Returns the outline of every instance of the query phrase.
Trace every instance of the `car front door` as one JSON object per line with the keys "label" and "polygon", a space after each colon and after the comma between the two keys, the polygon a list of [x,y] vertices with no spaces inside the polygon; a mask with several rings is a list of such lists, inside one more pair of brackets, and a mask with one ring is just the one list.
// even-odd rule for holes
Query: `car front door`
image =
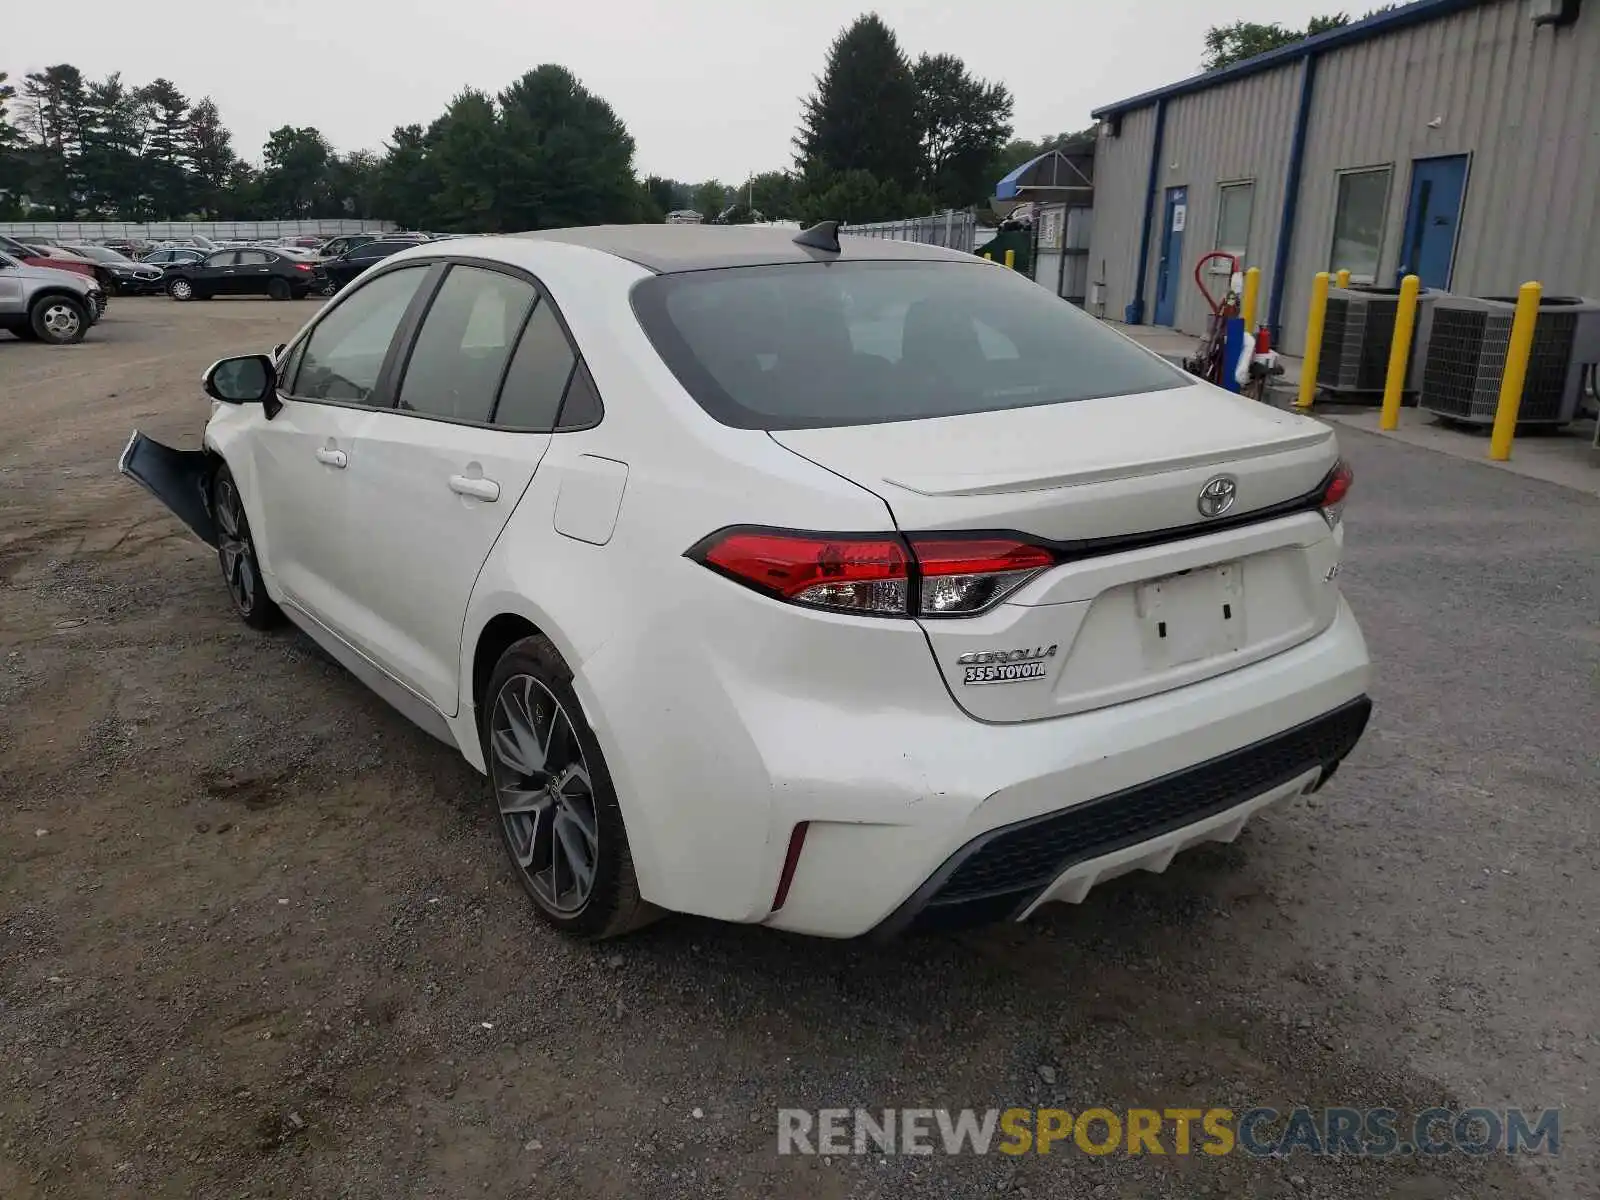
{"label": "car front door", "polygon": [[362,534],[346,561],[352,589],[368,616],[362,630],[370,639],[364,649],[395,678],[449,717],[458,711],[461,640],[466,609],[479,572],[547,450],[557,410],[576,358],[552,307],[526,276],[458,263],[444,278],[413,343],[392,411],[375,413],[363,429],[359,449],[361,472],[351,514]]}
{"label": "car front door", "polygon": [[260,492],[258,540],[265,546],[264,569],[271,574],[284,599],[348,642],[359,645],[359,617],[348,594],[348,562],[363,532],[352,517],[352,501],[364,475],[361,450],[361,433],[393,395],[388,380],[393,347],[410,306],[424,288],[432,265],[420,264],[374,278],[328,307],[307,333],[285,352],[279,390],[282,407],[272,420],[264,420],[249,444]]}
{"label": "car front door", "polygon": [[377,249],[378,243],[368,243],[351,251],[340,260],[329,265],[330,273],[341,286],[346,286],[361,273],[387,255]]}
{"label": "car front door", "polygon": [[213,253],[192,267],[188,273],[197,295],[213,296],[233,294],[236,251],[226,250]]}

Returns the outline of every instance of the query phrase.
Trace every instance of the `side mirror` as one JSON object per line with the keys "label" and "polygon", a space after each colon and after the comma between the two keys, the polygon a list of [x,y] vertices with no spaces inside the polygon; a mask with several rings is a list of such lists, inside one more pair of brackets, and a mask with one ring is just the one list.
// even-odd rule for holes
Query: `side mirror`
{"label": "side mirror", "polygon": [[207,394],[218,401],[231,404],[261,403],[275,397],[276,373],[272,359],[265,355],[249,355],[220,360],[212,365],[203,376],[203,387]]}

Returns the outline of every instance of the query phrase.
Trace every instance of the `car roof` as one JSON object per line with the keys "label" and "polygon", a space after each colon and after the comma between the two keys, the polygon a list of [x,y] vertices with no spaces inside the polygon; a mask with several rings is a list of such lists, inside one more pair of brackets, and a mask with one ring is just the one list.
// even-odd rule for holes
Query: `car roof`
{"label": "car roof", "polygon": [[675,273],[731,267],[827,261],[904,260],[971,261],[971,254],[913,242],[851,236],[846,228],[840,238],[841,251],[838,255],[809,249],[793,242],[799,229],[788,227],[639,224],[556,229],[510,235],[519,239],[560,242],[589,248],[621,258],[659,274]]}

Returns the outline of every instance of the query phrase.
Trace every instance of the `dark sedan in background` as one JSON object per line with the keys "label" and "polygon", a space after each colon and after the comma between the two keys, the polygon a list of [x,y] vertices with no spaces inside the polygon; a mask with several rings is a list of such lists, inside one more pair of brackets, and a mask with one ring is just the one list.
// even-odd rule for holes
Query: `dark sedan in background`
{"label": "dark sedan in background", "polygon": [[162,291],[165,275],[160,267],[135,262],[122,253],[107,247],[83,243],[60,243],[65,249],[97,264],[97,275],[107,290],[115,294],[139,295]]}
{"label": "dark sedan in background", "polygon": [[322,295],[331,296],[377,262],[399,251],[413,248],[422,243],[415,237],[396,237],[382,239],[358,245],[337,257],[325,259],[316,265],[317,289]]}
{"label": "dark sedan in background", "polygon": [[216,296],[266,296],[278,301],[302,298],[312,290],[315,280],[312,264],[265,248],[214,250],[198,262],[176,263],[165,268],[165,290],[173,300],[209,299]]}

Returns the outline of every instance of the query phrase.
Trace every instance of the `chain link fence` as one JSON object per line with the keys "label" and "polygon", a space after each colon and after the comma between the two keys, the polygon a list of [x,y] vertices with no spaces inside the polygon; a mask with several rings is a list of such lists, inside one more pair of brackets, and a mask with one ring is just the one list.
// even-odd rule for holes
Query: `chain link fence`
{"label": "chain link fence", "polygon": [[847,225],[841,230],[841,234],[917,242],[940,246],[970,253],[976,250],[977,220],[975,214],[969,211],[953,211],[899,220]]}

